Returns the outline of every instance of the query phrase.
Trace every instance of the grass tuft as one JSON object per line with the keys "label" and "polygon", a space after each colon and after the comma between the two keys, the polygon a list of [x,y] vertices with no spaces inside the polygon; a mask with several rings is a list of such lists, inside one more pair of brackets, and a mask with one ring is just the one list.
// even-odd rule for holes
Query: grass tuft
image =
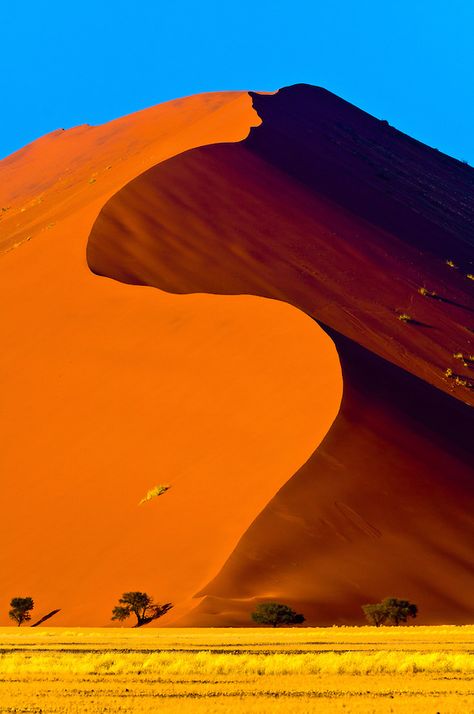
{"label": "grass tuft", "polygon": [[418,293],[423,296],[431,297],[433,298],[438,297],[438,295],[435,291],[431,291],[425,288],[426,287],[421,287],[418,289]]}
{"label": "grass tuft", "polygon": [[149,490],[143,499],[140,500],[139,505],[148,502],[161,495],[171,488],[169,485],[157,485]]}

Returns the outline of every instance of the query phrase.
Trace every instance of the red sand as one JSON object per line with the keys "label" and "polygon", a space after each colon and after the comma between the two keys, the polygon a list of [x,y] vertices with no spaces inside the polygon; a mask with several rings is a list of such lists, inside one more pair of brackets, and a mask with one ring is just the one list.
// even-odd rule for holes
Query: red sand
{"label": "red sand", "polygon": [[[223,569],[199,594],[208,597],[179,624],[245,624],[256,599],[277,598],[299,607],[313,623],[354,623],[362,621],[361,604],[390,595],[408,597],[419,604],[421,622],[472,622],[473,561],[469,546],[473,541],[472,410],[472,359],[458,360],[454,354],[472,355],[472,270],[473,172],[470,168],[415,141],[325,91],[298,85],[271,96],[252,95],[262,123],[244,142],[198,148],[166,161],[131,182],[106,205],[94,226],[88,245],[88,261],[94,272],[133,284],[144,284],[179,293],[249,293],[288,301],[329,327],[343,363],[345,394],[340,414],[326,439],[308,462],[270,502],[242,538]],[[407,324],[397,318],[403,312],[411,316]]]}
{"label": "red sand", "polygon": [[[4,314],[2,471],[5,479],[1,565],[3,577],[0,610],[4,619],[12,595],[31,594],[38,602],[37,615],[62,607],[52,624],[107,624],[111,607],[123,590],[142,589],[177,605],[161,624],[250,624],[249,613],[256,601],[272,597],[299,608],[312,624],[362,622],[361,604],[389,595],[412,598],[420,606],[420,622],[472,622],[473,563],[469,547],[473,537],[472,422],[472,365],[453,356],[473,354],[472,249],[472,169],[403,135],[323,90],[299,85],[272,95],[250,95],[245,93],[204,95],[174,102],[95,128],[83,127],[45,137],[0,163],[2,186],[0,236]],[[163,482],[172,488],[153,502],[137,505],[148,489]],[[344,395],[340,411],[341,376],[334,343],[343,365]],[[448,367],[459,376],[459,384],[444,375]],[[408,325],[397,319],[402,312],[412,316]]]}
{"label": "red sand", "polygon": [[[100,127],[82,127],[46,136],[0,163],[2,213],[0,222],[2,331],[2,504],[0,621],[6,624],[9,598],[29,594],[36,600],[36,618],[57,607],[62,610],[48,625],[108,625],[111,608],[124,590],[144,589],[160,600],[172,600],[177,606],[165,620],[171,622],[197,603],[190,598],[220,571],[242,534],[277,491],[309,457],[328,430],[339,409],[342,385],[339,362],[332,341],[311,319],[290,305],[256,297],[174,296],[146,287],[132,287],[91,274],[86,262],[86,242],[94,220],[107,198],[146,168],[187,149],[210,142],[241,141],[258,121],[247,93],[221,93],[178,100]],[[163,483],[172,485],[168,493],[146,504],[138,505],[149,489]]]}

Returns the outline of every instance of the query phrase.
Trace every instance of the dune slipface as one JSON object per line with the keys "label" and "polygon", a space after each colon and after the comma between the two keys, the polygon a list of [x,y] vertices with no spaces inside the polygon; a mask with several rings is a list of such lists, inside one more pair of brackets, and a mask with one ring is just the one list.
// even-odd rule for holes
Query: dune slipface
{"label": "dune slipface", "polygon": [[180,624],[244,624],[255,601],[267,598],[289,601],[316,623],[361,622],[360,605],[396,593],[419,603],[422,622],[471,622],[473,477],[472,468],[472,279],[473,169],[424,146],[318,87],[295,86],[271,95],[250,95],[262,122],[244,141],[192,149],[151,169],[130,183],[107,203],[95,224],[88,243],[88,262],[94,272],[132,285],[148,285],[176,293],[252,294],[289,302],[318,321],[335,341],[343,365],[344,395],[341,410],[327,437],[306,463],[270,501],[243,536],[220,572],[197,594],[204,599],[180,620]]}
{"label": "dune slipface", "polygon": [[[242,535],[275,494],[307,460],[328,431],[340,405],[342,386],[340,365],[333,341],[308,316],[289,304],[251,296],[173,295],[148,287],[134,287],[93,275],[86,262],[86,243],[94,221],[106,200],[149,166],[199,144],[242,140],[260,120],[247,93],[221,93],[181,99],[106,125],[55,132],[1,162],[1,213],[2,413],[1,622],[7,623],[8,602],[12,596],[30,594],[36,602],[35,619],[61,608],[48,625],[107,625],[120,593],[135,588],[176,605],[163,622],[172,622],[196,606],[195,594],[220,572]],[[147,493],[159,484],[170,486],[163,495],[146,501]]]}

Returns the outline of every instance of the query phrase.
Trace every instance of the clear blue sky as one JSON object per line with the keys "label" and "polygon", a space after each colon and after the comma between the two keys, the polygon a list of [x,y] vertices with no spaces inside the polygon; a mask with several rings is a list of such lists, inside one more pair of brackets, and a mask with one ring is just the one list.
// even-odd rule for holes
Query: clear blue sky
{"label": "clear blue sky", "polygon": [[0,53],[0,158],[47,132],[84,123],[97,124],[166,100],[203,91],[231,89],[271,89],[299,82],[321,85],[411,135],[456,157],[474,162],[474,0],[384,0],[243,1],[131,0],[46,0],[6,1],[1,10]]}

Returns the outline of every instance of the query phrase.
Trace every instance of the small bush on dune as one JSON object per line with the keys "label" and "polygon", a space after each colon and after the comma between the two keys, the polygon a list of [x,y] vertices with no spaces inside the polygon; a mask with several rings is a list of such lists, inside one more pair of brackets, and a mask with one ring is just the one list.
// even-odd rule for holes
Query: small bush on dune
{"label": "small bush on dune", "polygon": [[435,297],[439,297],[435,291],[431,291],[424,287],[420,287],[418,290],[418,293],[423,296],[435,298]]}
{"label": "small bush on dune", "polygon": [[147,502],[161,495],[170,489],[169,485],[160,484],[156,486],[149,490],[144,498],[140,500],[139,505]]}
{"label": "small bush on dune", "polygon": [[474,355],[470,354],[468,355],[461,352],[453,353],[453,357],[461,361],[465,367],[470,367],[474,365]]}

